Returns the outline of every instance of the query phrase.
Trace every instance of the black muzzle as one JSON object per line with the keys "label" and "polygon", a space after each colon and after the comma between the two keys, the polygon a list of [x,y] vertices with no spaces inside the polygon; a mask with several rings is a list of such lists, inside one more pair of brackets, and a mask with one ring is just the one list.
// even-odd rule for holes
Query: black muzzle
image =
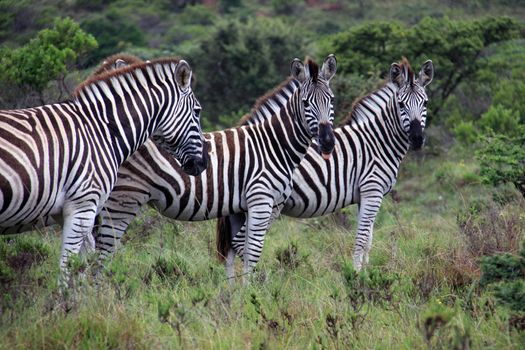
{"label": "black muzzle", "polygon": [[321,154],[325,160],[329,158],[335,146],[335,137],[333,131],[332,125],[328,123],[319,123],[319,129],[318,140],[320,148]]}
{"label": "black muzzle", "polygon": [[424,137],[423,128],[422,130],[421,122],[417,120],[413,120],[410,124],[409,133],[409,137],[410,145],[412,149],[417,150],[421,149],[422,146],[424,142]]}

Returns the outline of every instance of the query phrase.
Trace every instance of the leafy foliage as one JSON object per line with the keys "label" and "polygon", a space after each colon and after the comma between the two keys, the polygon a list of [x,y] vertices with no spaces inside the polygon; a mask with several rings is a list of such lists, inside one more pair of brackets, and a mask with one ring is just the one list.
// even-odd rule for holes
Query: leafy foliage
{"label": "leafy foliage", "polygon": [[[482,145],[476,152],[476,157],[480,163],[480,173],[486,183],[497,185],[503,183],[513,183],[521,193],[525,195],[525,133],[517,131],[518,136],[512,137],[500,134],[495,134],[491,133],[482,136]],[[517,130],[524,130],[522,126]]]}
{"label": "leafy foliage", "polygon": [[406,56],[413,64],[413,69],[420,69],[417,65],[427,59],[432,59],[436,68],[435,80],[432,84],[430,90],[431,113],[437,115],[448,97],[452,94],[461,82],[473,76],[484,64],[480,54],[491,44],[515,38],[520,36],[520,24],[509,17],[489,18],[470,21],[457,21],[446,18],[437,18],[425,17],[416,26],[408,27],[398,22],[374,22],[358,26],[332,36],[320,44],[322,53],[334,52],[340,59],[339,71],[343,73],[356,73],[368,75],[378,71],[383,75],[389,70],[388,62],[398,61],[402,56]]}
{"label": "leafy foliage", "polygon": [[199,58],[199,62],[195,66],[198,82],[196,90],[204,107],[203,112],[207,119],[217,122],[220,115],[225,115],[242,109],[246,113],[257,97],[263,95],[269,87],[274,86],[285,79],[289,74],[290,63],[294,57],[303,55],[303,39],[299,32],[288,26],[280,19],[256,18],[244,22],[237,20],[230,20],[219,23],[213,34],[202,42],[199,49],[191,55]]}
{"label": "leafy foliage", "polygon": [[26,91],[35,91],[40,95],[50,81],[58,79],[64,76],[66,72],[77,65],[85,55],[97,46],[96,40],[90,35],[81,30],[78,24],[68,18],[56,20],[53,28],[40,31],[36,38],[32,39],[29,43],[18,49],[3,49],[0,53],[0,79],[5,84],[14,84]]}
{"label": "leafy foliage", "polygon": [[91,65],[96,64],[106,57],[123,50],[131,45],[140,46],[144,46],[146,42],[143,32],[134,23],[129,21],[116,10],[110,10],[105,13],[86,20],[81,23],[82,29],[92,34],[96,39],[99,44],[99,48],[90,55],[87,63]]}

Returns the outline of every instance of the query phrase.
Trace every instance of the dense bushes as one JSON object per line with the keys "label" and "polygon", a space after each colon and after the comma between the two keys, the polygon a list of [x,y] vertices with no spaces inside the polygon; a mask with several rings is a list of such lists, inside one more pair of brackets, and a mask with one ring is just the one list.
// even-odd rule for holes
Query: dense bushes
{"label": "dense bushes", "polygon": [[16,49],[3,48],[0,52],[0,81],[3,93],[3,108],[17,106],[26,101],[26,95],[32,92],[37,93],[40,103],[44,103],[42,93],[50,81],[64,78],[66,73],[76,67],[83,57],[97,46],[96,40],[90,35],[81,30],[77,23],[69,18],[56,20],[53,28],[40,31],[37,36],[24,46]]}
{"label": "dense bushes", "polygon": [[[200,58],[195,65],[195,70],[198,81],[196,90],[203,106],[203,117],[217,124],[220,115],[226,115],[239,111],[248,112],[255,100],[269,89],[284,80],[289,74],[290,64],[294,57],[304,55],[304,39],[300,31],[287,25],[283,21],[266,18],[257,18],[245,21],[233,20],[223,21],[218,24],[209,38],[203,40],[199,47],[191,56]],[[238,120],[231,120],[232,125]]]}

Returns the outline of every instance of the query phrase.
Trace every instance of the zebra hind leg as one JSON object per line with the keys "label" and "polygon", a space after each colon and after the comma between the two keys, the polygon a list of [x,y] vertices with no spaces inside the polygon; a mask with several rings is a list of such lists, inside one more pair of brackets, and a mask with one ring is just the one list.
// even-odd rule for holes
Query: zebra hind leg
{"label": "zebra hind leg", "polygon": [[[243,253],[246,225],[246,214],[242,213],[238,214],[232,215],[228,217],[230,224],[230,232],[229,232],[232,242],[226,258],[226,264],[225,262],[227,277],[231,283],[235,277],[234,266],[235,255],[242,257]],[[239,239],[241,240],[239,243]]]}

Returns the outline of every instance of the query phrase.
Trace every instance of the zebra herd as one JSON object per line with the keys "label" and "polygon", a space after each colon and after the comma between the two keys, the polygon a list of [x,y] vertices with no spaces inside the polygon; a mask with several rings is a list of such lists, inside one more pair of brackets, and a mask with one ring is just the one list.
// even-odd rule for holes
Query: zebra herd
{"label": "zebra herd", "polygon": [[258,101],[252,111],[242,119],[236,128],[203,134],[200,125],[200,105],[191,88],[192,72],[186,61],[170,59],[144,61],[129,55],[118,55],[107,58],[89,79],[78,87],[70,101],[40,107],[0,112],[0,230],[2,234],[17,233],[57,223],[63,227],[60,265],[64,282],[68,276],[68,258],[82,249],[98,251],[100,265],[113,253],[127,227],[143,205],[148,203],[164,215],[178,220],[197,221],[217,218],[217,251],[226,264],[227,278],[234,278],[234,255],[242,256],[246,279],[261,256],[266,232],[272,221],[281,213],[295,217],[312,217],[327,214],[354,203],[358,204],[359,222],[353,257],[354,266],[358,271],[366,263],[372,242],[373,224],[383,197],[394,187],[400,163],[410,147],[417,149],[423,145],[427,99],[425,88],[433,79],[433,66],[431,60],[424,63],[417,78],[406,59],[391,65],[389,80],[384,86],[355,102],[351,112],[338,128],[333,128],[333,94],[329,84],[336,72],[336,56],[328,55],[321,68],[309,58],[304,64],[297,59],[292,61],[290,77]]}

